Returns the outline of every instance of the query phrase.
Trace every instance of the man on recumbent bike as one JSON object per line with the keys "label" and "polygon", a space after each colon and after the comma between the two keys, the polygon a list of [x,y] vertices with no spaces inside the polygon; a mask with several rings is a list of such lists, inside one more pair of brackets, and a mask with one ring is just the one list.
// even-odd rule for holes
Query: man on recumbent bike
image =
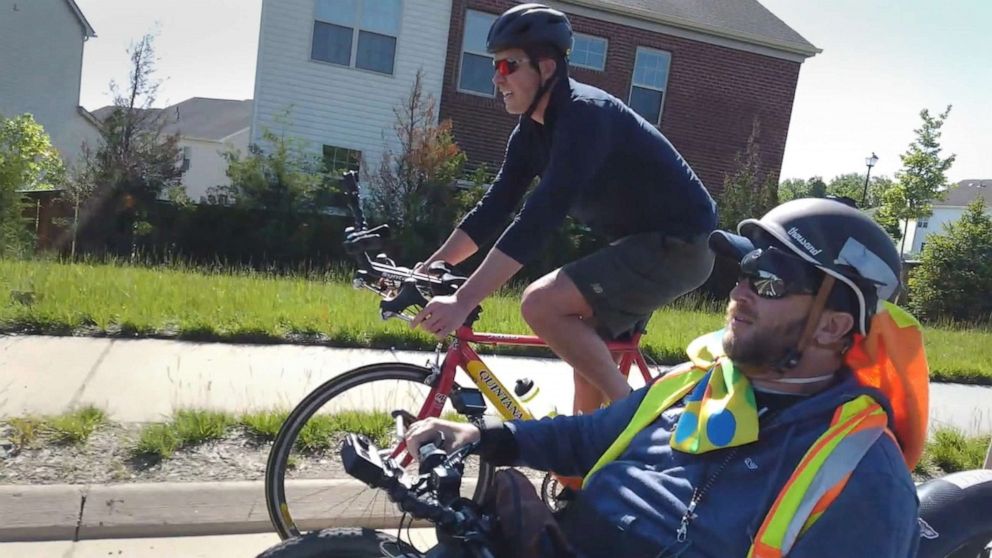
{"label": "man on recumbent bike", "polygon": [[[515,557],[524,553],[587,556],[907,557],[915,555],[919,539],[916,491],[909,471],[921,455],[926,433],[928,381],[919,323],[890,302],[899,290],[900,260],[892,241],[877,224],[857,210],[837,200],[805,199],[781,204],[759,220],[747,219],[738,226],[740,236],[718,231],[710,235],[710,246],[717,254],[740,261],[740,281],[730,294],[725,329],[698,339],[689,346],[690,362],[675,368],[645,388],[593,414],[477,426],[435,419],[416,422],[407,432],[406,443],[415,456],[420,445],[442,438],[446,451],[480,440],[479,453],[496,464],[524,466],[584,477],[583,489],[556,521],[543,517],[501,518],[501,522],[536,522],[550,526],[524,541],[515,540]],[[510,471],[499,473],[494,490],[530,488]]]}

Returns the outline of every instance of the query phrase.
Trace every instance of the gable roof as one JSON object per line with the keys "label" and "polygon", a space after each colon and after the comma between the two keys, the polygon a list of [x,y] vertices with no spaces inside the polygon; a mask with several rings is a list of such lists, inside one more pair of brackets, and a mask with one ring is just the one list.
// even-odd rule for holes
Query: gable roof
{"label": "gable roof", "polygon": [[161,110],[162,114],[167,120],[163,131],[168,134],[178,134],[183,137],[219,141],[250,127],[253,100],[231,100],[194,97]]}
{"label": "gable roof", "polygon": [[89,23],[74,0],[65,0],[78,19],[83,28],[85,38],[96,37],[95,31]]}
{"label": "gable roof", "polygon": [[939,200],[933,201],[931,205],[935,207],[965,207],[977,198],[982,197],[985,201],[986,208],[992,208],[992,179],[967,179],[961,181],[947,190],[943,200]]}
{"label": "gable roof", "polygon": [[702,33],[751,43],[809,57],[822,52],[762,5],[756,0],[560,0],[565,3],[579,5],[598,10],[617,13]]}
{"label": "gable roof", "polygon": [[[162,132],[169,135],[176,134],[184,138],[214,141],[221,141],[234,134],[249,128],[253,101],[249,100],[233,100],[194,97],[165,108],[142,109],[151,117],[150,121],[163,123]],[[93,115],[102,122],[112,114],[116,107],[106,106],[93,111]]]}

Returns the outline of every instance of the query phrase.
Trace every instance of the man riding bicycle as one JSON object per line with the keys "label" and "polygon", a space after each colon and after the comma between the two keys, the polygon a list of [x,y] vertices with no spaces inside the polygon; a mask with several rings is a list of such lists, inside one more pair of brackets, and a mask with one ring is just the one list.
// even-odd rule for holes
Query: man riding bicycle
{"label": "man riding bicycle", "polygon": [[618,400],[631,392],[603,340],[627,333],[655,309],[703,284],[711,271],[713,258],[705,243],[716,222],[715,203],[688,164],[659,131],[616,98],[599,89],[569,79],[567,58],[573,41],[570,23],[562,12],[537,4],[523,4],[506,11],[491,26],[486,47],[494,56],[494,81],[509,113],[521,116],[509,138],[504,163],[489,191],[436,252],[417,269],[422,271],[435,260],[458,264],[499,232],[537,175],[541,179],[480,266],[454,295],[434,297],[410,324],[443,338],[456,329],[482,300],[505,283],[538,251],[569,214],[614,241],[610,246],[552,272],[531,284],[524,292],[521,311],[531,328],[575,371],[575,412],[597,410],[605,400]]}
{"label": "man riding bicycle", "polygon": [[737,227],[741,236],[717,231],[708,240],[716,253],[740,261],[740,280],[730,295],[725,329],[690,344],[691,362],[674,369],[631,396],[593,414],[511,422],[480,427],[430,418],[412,425],[407,434],[408,448],[416,455],[421,444],[441,438],[447,450],[481,439],[480,453],[497,464],[512,464],[585,477],[583,489],[561,517],[560,527],[576,556],[751,556],[756,557],[915,556],[919,538],[916,491],[909,470],[919,458],[926,435],[927,371],[918,322],[890,302],[899,288],[900,258],[888,235],[862,212],[835,200],[805,199],[784,203],[761,218],[745,220]]}

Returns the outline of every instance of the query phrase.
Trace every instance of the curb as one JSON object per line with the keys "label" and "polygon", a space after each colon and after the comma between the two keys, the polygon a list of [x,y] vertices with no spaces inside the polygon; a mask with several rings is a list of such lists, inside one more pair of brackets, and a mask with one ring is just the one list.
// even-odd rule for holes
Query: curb
{"label": "curb", "polygon": [[[0,542],[9,542],[191,536],[265,533],[273,531],[265,505],[263,481],[234,481],[228,482],[155,483],[76,485],[0,485]],[[353,490],[361,483],[348,479],[334,480],[294,481],[286,485],[296,516],[315,518],[299,524],[303,530],[319,527],[396,527],[401,514],[387,501],[376,507],[385,513],[375,518],[366,517],[372,499],[385,500],[384,494],[369,490],[366,498],[355,499]],[[338,520],[321,519],[321,511],[345,516]]]}

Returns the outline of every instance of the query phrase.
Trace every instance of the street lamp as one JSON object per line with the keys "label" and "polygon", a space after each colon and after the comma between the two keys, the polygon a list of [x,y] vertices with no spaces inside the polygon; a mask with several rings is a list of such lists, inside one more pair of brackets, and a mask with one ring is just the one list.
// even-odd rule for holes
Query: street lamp
{"label": "street lamp", "polygon": [[868,187],[870,174],[872,167],[877,163],[878,159],[877,155],[873,151],[871,156],[865,158],[865,163],[868,169],[866,175],[863,194],[861,207],[866,209],[867,193]]}

